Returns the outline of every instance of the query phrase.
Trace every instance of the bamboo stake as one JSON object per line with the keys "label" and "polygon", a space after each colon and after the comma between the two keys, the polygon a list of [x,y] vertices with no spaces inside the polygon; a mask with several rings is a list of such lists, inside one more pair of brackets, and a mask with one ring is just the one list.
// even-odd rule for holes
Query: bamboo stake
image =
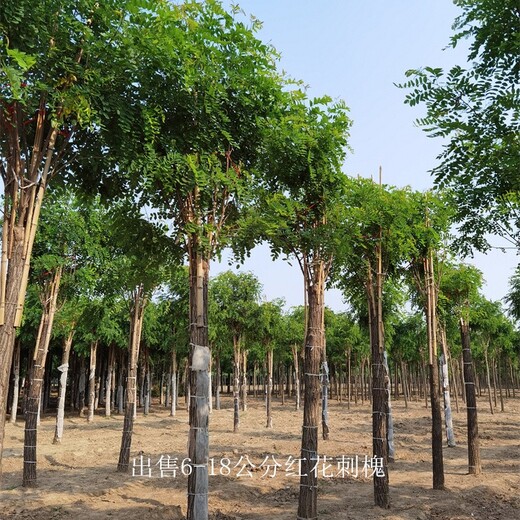
{"label": "bamboo stake", "polygon": [[28,280],[31,256],[44,193],[46,188],[47,179],[50,169],[56,140],[58,132],[57,128],[54,127],[49,137],[46,159],[38,189],[37,194],[34,199],[34,189],[31,199],[31,203],[28,208],[30,215],[27,225],[28,234],[26,233],[24,237],[24,262],[22,278],[16,310],[14,327],[20,326],[23,310]]}

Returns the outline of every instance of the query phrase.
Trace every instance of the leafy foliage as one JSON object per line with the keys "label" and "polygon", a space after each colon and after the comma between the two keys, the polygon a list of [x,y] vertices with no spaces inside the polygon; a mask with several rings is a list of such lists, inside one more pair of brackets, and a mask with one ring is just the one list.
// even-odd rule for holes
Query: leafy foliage
{"label": "leafy foliage", "polygon": [[486,233],[501,234],[518,247],[520,240],[519,232],[520,188],[518,172],[520,167],[520,92],[518,88],[520,77],[520,39],[520,12],[516,0],[497,2],[493,0],[458,0],[457,4],[462,8],[462,13],[457,19],[454,26],[456,32],[451,42],[454,47],[461,39],[470,38],[471,42],[468,59],[473,60],[469,69],[457,65],[445,73],[442,69],[429,67],[408,71],[407,76],[411,79],[399,86],[409,90],[405,102],[411,106],[420,105],[426,107],[426,116],[417,122],[430,136],[448,139],[439,158],[439,164],[433,171],[437,184],[452,190],[456,201],[457,217],[464,242],[458,244],[465,252],[473,246],[483,250],[488,247]]}

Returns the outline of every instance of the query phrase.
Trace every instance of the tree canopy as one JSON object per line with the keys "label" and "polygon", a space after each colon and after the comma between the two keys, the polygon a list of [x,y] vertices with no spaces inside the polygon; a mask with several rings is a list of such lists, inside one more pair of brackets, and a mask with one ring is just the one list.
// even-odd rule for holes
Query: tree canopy
{"label": "tree canopy", "polygon": [[400,86],[409,90],[405,102],[411,106],[420,105],[426,109],[426,116],[417,121],[430,137],[439,137],[446,140],[438,164],[433,171],[437,185],[451,189],[456,200],[457,213],[456,217],[463,239],[459,244],[466,251],[473,246],[483,250],[489,247],[486,234],[490,233],[502,235],[516,247],[520,246],[520,186],[518,172],[520,168],[520,92],[518,88],[520,77],[520,11],[517,0],[457,0],[463,12],[456,20],[451,44],[454,48],[459,42],[469,39],[468,64],[466,68],[458,64],[447,71],[432,67],[407,71],[409,80]]}

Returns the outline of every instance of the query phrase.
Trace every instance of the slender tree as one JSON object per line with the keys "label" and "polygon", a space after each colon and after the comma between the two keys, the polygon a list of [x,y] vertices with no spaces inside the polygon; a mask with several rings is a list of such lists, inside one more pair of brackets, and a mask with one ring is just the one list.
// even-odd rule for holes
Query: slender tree
{"label": "slender tree", "polygon": [[470,303],[475,300],[478,290],[482,283],[482,274],[476,268],[463,264],[444,267],[444,273],[441,283],[440,291],[444,296],[447,303],[458,318],[462,347],[464,378],[467,414],[468,462],[469,474],[481,474],[481,468],[480,447],[478,429],[477,406],[473,360],[470,338]]}
{"label": "slender tree", "polygon": [[276,301],[263,302],[260,306],[258,317],[254,332],[261,344],[264,352],[267,369],[266,412],[267,419],[266,424],[266,428],[272,428],[272,405],[274,349],[276,340],[280,337],[280,330],[282,315],[282,310],[283,300],[274,300]]}
{"label": "slender tree", "polygon": [[295,258],[303,274],[309,309],[305,342],[304,367],[304,380],[305,390],[301,453],[302,464],[298,513],[298,518],[315,518],[317,514],[317,475],[314,469],[318,456],[318,431],[320,388],[320,367],[324,346],[324,290],[339,239],[337,231],[343,206],[339,203],[345,180],[340,168],[345,151],[350,123],[345,105],[341,102],[333,103],[327,97],[307,102],[303,94],[295,92],[283,118],[270,121],[266,128],[265,150],[259,165],[263,176],[256,193],[256,208],[240,232],[243,242],[265,239],[270,242],[273,256],[285,256]]}
{"label": "slender tree", "polygon": [[233,394],[234,412],[233,431],[237,432],[239,428],[240,374],[247,369],[241,364],[243,344],[247,333],[257,320],[258,312],[258,303],[260,296],[261,286],[257,278],[251,273],[234,273],[228,270],[214,278],[210,285],[211,298],[215,302],[216,318],[229,330],[233,346]]}
{"label": "slender tree", "polygon": [[389,414],[388,393],[386,387],[390,377],[385,367],[385,310],[389,310],[390,280],[397,277],[404,266],[412,247],[410,240],[413,210],[412,197],[410,190],[399,190],[378,184],[366,179],[351,179],[346,193],[345,204],[349,209],[344,222],[344,238],[335,276],[339,284],[352,303],[359,309],[364,308],[370,337],[372,378],[373,434],[373,456],[382,460],[382,471],[374,473],[374,497],[376,505],[385,508],[389,506],[388,467],[388,425]]}
{"label": "slender tree", "polygon": [[[0,270],[0,454],[3,443],[7,388],[16,328],[20,325],[29,273],[30,261],[44,193],[51,178],[63,174],[71,150],[77,156],[85,147],[84,133],[89,125],[98,129],[109,127],[108,111],[101,109],[103,105],[128,116],[136,105],[122,103],[116,84],[107,85],[117,77],[117,87],[133,82],[128,72],[131,68],[128,49],[123,50],[131,41],[123,37],[126,27],[133,22],[128,13],[129,2],[100,1],[94,4],[84,1],[65,5],[59,1],[5,0],[0,8],[0,167],[4,188],[4,200]],[[115,135],[130,120],[126,117],[111,121],[111,134]],[[106,104],[110,96],[113,103]]]}

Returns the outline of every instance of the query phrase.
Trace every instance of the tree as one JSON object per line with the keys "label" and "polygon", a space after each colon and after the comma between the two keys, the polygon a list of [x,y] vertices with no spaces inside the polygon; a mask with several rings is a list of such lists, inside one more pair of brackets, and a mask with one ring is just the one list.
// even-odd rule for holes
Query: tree
{"label": "tree", "polygon": [[478,431],[477,404],[475,386],[475,378],[470,339],[470,305],[477,297],[479,288],[482,284],[482,273],[475,267],[463,264],[451,266],[445,266],[440,288],[440,294],[439,298],[443,300],[443,304],[447,306],[458,316],[464,366],[464,379],[467,403],[468,468],[470,474],[481,474],[481,464]]}
{"label": "tree", "polygon": [[281,336],[280,331],[282,316],[282,312],[283,300],[276,300],[272,301],[264,302],[260,305],[254,333],[260,342],[265,356],[267,371],[266,413],[267,417],[266,428],[272,428],[272,417],[271,408],[273,384],[273,369],[274,345],[277,339]]}
{"label": "tree", "polygon": [[281,94],[281,82],[275,67],[276,57],[270,46],[263,44],[254,36],[259,24],[253,23],[250,28],[226,12],[218,1],[212,0],[204,3],[188,2],[180,6],[166,2],[157,7],[157,15],[153,24],[135,36],[141,47],[139,54],[153,57],[145,62],[139,85],[141,105],[145,107],[150,135],[145,147],[146,153],[134,160],[135,182],[143,203],[156,208],[158,217],[172,222],[173,232],[184,246],[188,260],[190,281],[190,350],[189,359],[191,392],[189,445],[188,453],[192,466],[188,481],[188,519],[205,519],[208,515],[208,468],[209,380],[210,356],[208,332],[208,302],[207,298],[210,262],[225,245],[241,205],[244,192],[249,187],[248,168],[258,152],[261,122],[272,110]]}
{"label": "tree", "polygon": [[230,333],[233,346],[233,376],[234,380],[233,389],[234,415],[233,431],[237,433],[239,426],[240,378],[242,372],[246,374],[247,368],[242,362],[243,343],[246,333],[250,331],[258,317],[258,303],[260,296],[261,286],[257,278],[251,273],[235,273],[228,271],[218,275],[210,282],[210,298],[215,302],[215,317]]}
{"label": "tree", "polygon": [[[99,254],[99,234],[94,234],[92,224],[96,219],[95,205],[91,205],[91,211],[81,211],[78,205],[78,201],[69,195],[59,190],[51,193],[43,207],[41,222],[34,244],[34,259],[31,275],[31,281],[38,292],[42,307],[42,314],[35,349],[33,366],[31,370],[26,413],[23,486],[34,486],[36,482],[37,417],[39,408],[42,383],[50,340],[54,333],[53,328],[54,319],[57,311],[74,292],[76,286],[92,278],[94,260]],[[72,337],[70,329],[65,344],[63,368],[66,380],[66,368]],[[61,405],[64,401],[64,389],[60,388]]]}
{"label": "tree", "polygon": [[159,311],[162,317],[158,320],[163,331],[161,335],[163,340],[160,348],[170,354],[169,364],[170,368],[170,380],[168,384],[170,391],[169,400],[171,416],[175,416],[177,409],[178,385],[178,356],[184,357],[187,355],[189,346],[189,280],[187,266],[181,266],[176,269],[175,265],[160,296],[162,305]]}
{"label": "tree", "polygon": [[[60,1],[6,0],[0,6],[0,168],[4,187],[4,200],[0,270],[0,454],[3,443],[8,377],[14,345],[15,331],[21,321],[32,249],[43,197],[50,178],[64,174],[72,150],[75,157],[84,150],[86,126],[97,129],[110,127],[111,136],[121,136],[122,127],[127,128],[134,105],[122,102],[120,86],[131,85],[133,65],[128,47],[131,40],[124,37],[126,29],[133,19],[129,14],[130,1],[117,2],[106,0],[94,3],[85,0],[64,4]],[[107,106],[123,116],[109,122]],[[91,170],[95,161],[90,158]]]}
{"label": "tree", "polygon": [[412,236],[415,243],[415,248],[409,256],[409,268],[411,273],[419,307],[423,309],[425,317],[428,346],[428,357],[431,409],[432,413],[432,445],[433,489],[444,489],[444,475],[441,410],[439,392],[438,337],[441,333],[443,350],[442,357],[442,377],[444,389],[445,405],[445,415],[447,427],[449,444],[454,445],[447,377],[447,348],[444,339],[443,331],[438,318],[438,309],[439,287],[441,283],[442,270],[440,266],[439,256],[442,252],[442,242],[447,234],[451,213],[450,205],[446,203],[446,198],[437,193],[426,192],[415,197],[415,216],[416,224],[413,229]]}
{"label": "tree", "polygon": [[385,280],[397,277],[410,254],[413,247],[410,238],[413,221],[413,207],[411,193],[407,190],[400,190],[376,184],[371,179],[349,179],[349,184],[343,203],[348,209],[347,213],[343,222],[344,238],[341,243],[341,250],[336,267],[335,280],[353,303],[359,308],[366,308],[371,347],[373,428],[373,455],[383,461],[382,473],[374,475],[374,498],[376,505],[385,508],[389,506],[387,421],[388,413],[388,392],[386,388],[389,378],[385,366],[385,333],[384,318],[385,296]]}
{"label": "tree", "polygon": [[[164,226],[151,222],[145,218],[133,204],[124,201],[112,209],[107,227],[110,238],[110,256],[112,260],[108,266],[105,281],[104,293],[112,295],[123,293],[127,306],[130,322],[128,344],[128,357],[125,416],[118,465],[118,471],[124,472],[128,470],[133,429],[138,360],[145,309],[155,290],[165,279],[169,267],[180,262],[181,255],[178,247],[165,233]],[[144,248],[146,255],[141,254]]]}
{"label": "tree", "polygon": [[268,121],[265,130],[264,148],[258,167],[261,176],[256,190],[254,207],[239,233],[241,243],[251,246],[258,241],[267,240],[271,246],[272,255],[296,259],[303,275],[308,305],[308,317],[305,342],[304,369],[305,390],[301,453],[302,464],[298,516],[302,518],[315,518],[317,514],[317,474],[312,471],[318,456],[318,427],[320,384],[320,365],[324,349],[324,290],[334,256],[341,238],[338,233],[343,207],[339,202],[346,180],[340,169],[345,153],[350,123],[344,102],[334,103],[327,97],[308,101],[301,92],[294,92],[282,116]]}
{"label": "tree", "polygon": [[282,348],[286,348],[291,351],[294,369],[295,397],[295,405],[296,411],[300,409],[301,392],[300,381],[300,362],[301,350],[304,345],[305,339],[305,309],[302,307],[297,307],[282,316],[282,320],[279,340]]}
{"label": "tree", "polygon": [[509,290],[506,296],[505,300],[509,307],[509,312],[512,317],[518,321],[520,321],[520,266],[518,266],[514,274],[510,277],[509,284]]}
{"label": "tree", "polygon": [[452,48],[465,38],[470,40],[468,59],[471,63],[468,69],[456,65],[446,72],[439,68],[428,67],[406,72],[411,79],[400,86],[411,90],[406,97],[406,104],[425,106],[426,116],[418,121],[429,136],[448,139],[439,158],[439,163],[433,171],[437,184],[451,189],[454,195],[457,210],[456,219],[460,225],[461,237],[466,243],[461,244],[467,250],[470,244],[480,249],[487,249],[486,233],[501,234],[518,248],[520,244],[520,186],[518,172],[520,168],[520,93],[518,89],[520,78],[520,43],[518,36],[520,29],[520,12],[517,0],[459,0],[455,3],[463,10],[454,25],[455,33],[450,40]]}
{"label": "tree", "polygon": [[[493,384],[495,399],[495,408],[497,405],[496,398],[497,376],[497,370],[500,375],[500,362],[502,358],[502,353],[507,345],[511,340],[513,329],[511,322],[505,317],[500,301],[492,302],[479,295],[473,303],[470,314],[471,314],[472,327],[474,342],[481,346],[484,359],[490,411],[493,415],[494,411],[492,396],[492,385],[491,381],[493,378]],[[504,411],[503,397],[501,400],[501,411]],[[499,385],[500,396],[502,397],[502,390],[501,385]]]}

